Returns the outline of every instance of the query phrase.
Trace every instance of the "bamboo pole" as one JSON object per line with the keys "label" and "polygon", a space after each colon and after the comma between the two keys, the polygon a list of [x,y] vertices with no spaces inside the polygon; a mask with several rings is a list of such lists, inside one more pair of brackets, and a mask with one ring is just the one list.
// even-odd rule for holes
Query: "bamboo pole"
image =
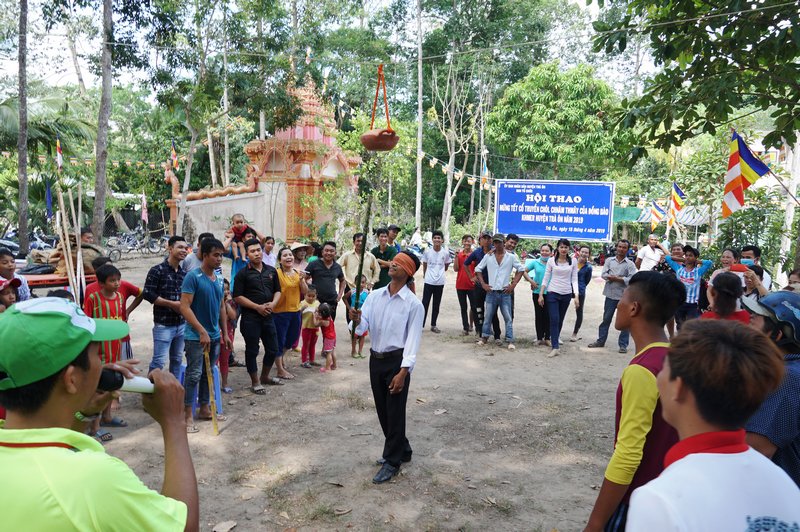
{"label": "bamboo pole", "polygon": [[[367,205],[362,241],[362,249],[360,255],[360,261],[356,279],[355,282],[355,298],[353,306],[354,310],[358,310],[360,301],[361,285],[361,280],[363,273],[364,262],[366,251],[371,213],[372,201],[372,195],[370,195]],[[356,323],[353,320],[351,331],[351,340],[355,338]]]}
{"label": "bamboo pole", "polygon": [[212,369],[210,361],[209,347],[204,347],[204,360],[207,376],[208,387],[209,389],[210,405],[214,434],[219,436],[219,431],[217,419],[215,393],[213,382]]}
{"label": "bamboo pole", "polygon": [[77,291],[75,295],[76,301],[81,301],[82,299],[84,281],[83,276],[83,268],[81,238],[81,230],[78,217],[76,217],[76,213],[72,191],[71,187],[68,191],[69,207],[76,238],[77,252],[76,250],[75,275],[76,287]]}
{"label": "bamboo pole", "polygon": [[71,246],[69,238],[68,220],[60,184],[57,188],[57,195],[61,217],[60,235],[62,244],[62,252],[64,256],[67,272],[67,276],[70,288],[78,303],[77,297],[71,253]]}

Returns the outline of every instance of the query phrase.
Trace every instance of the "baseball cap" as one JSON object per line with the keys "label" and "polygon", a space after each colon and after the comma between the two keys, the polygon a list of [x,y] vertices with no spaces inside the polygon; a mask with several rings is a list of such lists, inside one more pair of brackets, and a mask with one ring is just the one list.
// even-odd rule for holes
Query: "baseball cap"
{"label": "baseball cap", "polygon": [[766,317],[772,316],[772,313],[765,307],[760,304],[757,300],[750,298],[740,298],[741,303],[750,313],[755,314]]}
{"label": "baseball cap", "polygon": [[93,319],[86,316],[76,304],[63,298],[47,297],[28,300],[13,305],[0,315],[0,372],[0,390],[14,389],[36,382],[59,372],[71,362],[93,341],[108,341],[123,338],[129,333],[128,324],[120,320]]}
{"label": "baseball cap", "polygon": [[501,233],[496,233],[492,238],[493,243],[495,241],[505,242],[505,236]]}
{"label": "baseball cap", "polygon": [[16,288],[21,285],[21,280],[17,278],[13,278],[9,280],[4,278],[0,277],[0,292],[9,286]]}
{"label": "baseball cap", "polygon": [[387,230],[391,231],[392,230],[398,231],[398,233],[401,229],[400,227],[394,224],[392,224],[388,226]]}
{"label": "baseball cap", "polygon": [[486,231],[481,231],[479,237],[480,238],[486,237],[491,239],[492,235],[490,232]]}

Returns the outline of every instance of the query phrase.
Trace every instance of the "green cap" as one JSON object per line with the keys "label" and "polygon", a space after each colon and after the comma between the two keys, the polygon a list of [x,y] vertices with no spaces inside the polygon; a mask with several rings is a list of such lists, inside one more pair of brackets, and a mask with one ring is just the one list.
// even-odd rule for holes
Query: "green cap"
{"label": "green cap", "polygon": [[76,304],[63,298],[49,297],[28,300],[13,305],[0,315],[0,390],[14,389],[36,382],[59,372],[75,359],[91,341],[108,341],[123,338],[129,333],[129,327],[123,320],[89,319]]}

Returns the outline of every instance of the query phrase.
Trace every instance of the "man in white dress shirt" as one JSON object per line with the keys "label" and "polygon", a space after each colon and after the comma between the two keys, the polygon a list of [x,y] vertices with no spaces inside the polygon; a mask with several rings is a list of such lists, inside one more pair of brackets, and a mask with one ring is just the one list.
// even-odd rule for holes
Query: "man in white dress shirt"
{"label": "man in white dress shirt", "polygon": [[658,243],[658,237],[654,234],[650,234],[648,238],[648,244],[638,251],[635,263],[638,271],[649,271],[656,267],[667,254],[662,245]]}
{"label": "man in white dress shirt", "polygon": [[385,438],[382,457],[378,462],[382,467],[373,479],[376,484],[386,482],[398,473],[402,462],[411,461],[412,451],[406,435],[406,405],[410,380],[420,342],[425,308],[408,287],[420,265],[419,259],[411,253],[404,251],[395,256],[389,267],[390,284],[371,292],[361,309],[349,309],[351,320],[357,324],[356,335],[362,335],[369,330],[371,339],[370,360],[370,380],[377,413]]}

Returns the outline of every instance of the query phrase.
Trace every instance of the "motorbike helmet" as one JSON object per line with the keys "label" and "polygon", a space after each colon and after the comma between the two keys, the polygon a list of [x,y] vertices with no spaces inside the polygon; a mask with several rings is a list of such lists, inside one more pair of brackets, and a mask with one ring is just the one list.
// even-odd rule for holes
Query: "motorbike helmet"
{"label": "motorbike helmet", "polygon": [[778,326],[783,333],[783,338],[776,343],[780,345],[793,344],[800,347],[800,294],[788,291],[781,291],[767,295],[758,301],[746,298],[742,298],[742,304],[751,312],[765,317]]}

